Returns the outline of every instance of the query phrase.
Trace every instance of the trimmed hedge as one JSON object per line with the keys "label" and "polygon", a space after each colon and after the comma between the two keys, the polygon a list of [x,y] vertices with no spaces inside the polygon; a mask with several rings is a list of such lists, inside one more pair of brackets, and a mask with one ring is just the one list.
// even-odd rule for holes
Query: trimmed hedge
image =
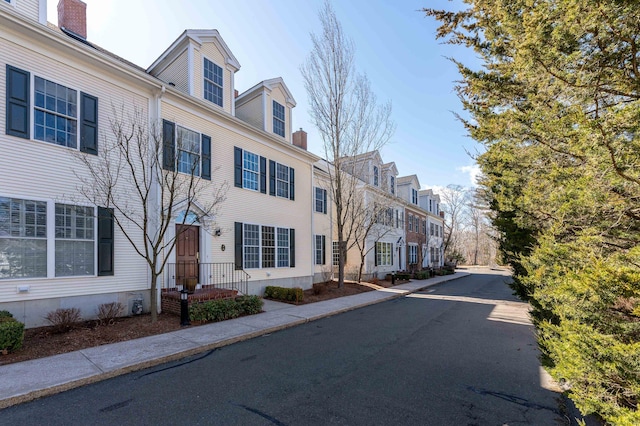
{"label": "trimmed hedge", "polygon": [[4,310],[0,310],[0,318],[13,318],[13,315],[8,311]]}
{"label": "trimmed hedge", "polygon": [[429,271],[419,271],[414,274],[415,279],[419,280],[423,280],[429,278]]}
{"label": "trimmed hedge", "polygon": [[279,300],[295,302],[299,302],[303,301],[304,297],[304,292],[301,288],[297,287],[293,288],[289,288],[276,286],[267,286],[264,293],[264,297]]}
{"label": "trimmed hedge", "polygon": [[7,351],[11,351],[19,349],[22,347],[24,336],[24,324],[16,320],[12,317],[4,316],[0,316],[0,352]]}
{"label": "trimmed hedge", "polygon": [[241,296],[234,299],[222,299],[212,300],[192,305],[189,309],[190,321],[210,322],[214,322],[226,320],[239,317],[239,316],[256,314],[262,311],[263,301],[257,296]]}

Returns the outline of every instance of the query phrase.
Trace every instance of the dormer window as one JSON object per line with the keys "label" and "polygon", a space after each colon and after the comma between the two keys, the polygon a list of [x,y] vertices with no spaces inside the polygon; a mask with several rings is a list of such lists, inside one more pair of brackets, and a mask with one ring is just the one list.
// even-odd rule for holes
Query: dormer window
{"label": "dormer window", "polygon": [[390,178],[390,190],[391,194],[395,194],[395,178],[396,177],[392,176]]}
{"label": "dormer window", "polygon": [[418,192],[416,189],[412,188],[411,189],[411,194],[412,198],[411,200],[413,204],[417,205],[418,203]]}
{"label": "dormer window", "polygon": [[379,170],[377,166],[374,166],[373,169],[373,185],[375,186],[379,186]]}
{"label": "dormer window", "polygon": [[223,106],[223,72],[222,68],[205,58],[204,59],[204,98],[209,101],[221,107]]}
{"label": "dormer window", "polygon": [[284,106],[273,100],[273,132],[278,135],[285,137],[285,111]]}

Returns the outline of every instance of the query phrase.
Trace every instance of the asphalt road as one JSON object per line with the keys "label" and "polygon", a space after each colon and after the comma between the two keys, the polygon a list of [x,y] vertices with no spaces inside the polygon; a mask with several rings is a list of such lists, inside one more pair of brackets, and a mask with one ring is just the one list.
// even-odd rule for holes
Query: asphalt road
{"label": "asphalt road", "polygon": [[132,424],[165,425],[326,425],[556,425],[564,423],[559,406],[559,395],[543,388],[532,327],[527,323],[527,305],[517,302],[505,282],[508,277],[494,273],[483,273],[439,285],[424,292],[327,318],[160,366],[127,375],[0,411],[0,425],[121,425]]}

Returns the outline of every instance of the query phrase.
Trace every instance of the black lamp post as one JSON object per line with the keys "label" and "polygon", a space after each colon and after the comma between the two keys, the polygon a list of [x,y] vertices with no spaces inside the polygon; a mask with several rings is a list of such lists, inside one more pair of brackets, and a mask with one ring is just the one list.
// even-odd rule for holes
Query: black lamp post
{"label": "black lamp post", "polygon": [[181,326],[189,326],[190,324],[188,304],[188,293],[185,287],[180,292],[180,308]]}

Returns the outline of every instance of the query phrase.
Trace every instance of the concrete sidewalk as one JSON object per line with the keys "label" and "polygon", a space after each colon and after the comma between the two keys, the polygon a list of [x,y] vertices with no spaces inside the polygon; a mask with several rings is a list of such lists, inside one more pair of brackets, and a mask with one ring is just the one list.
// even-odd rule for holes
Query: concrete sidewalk
{"label": "concrete sidewalk", "polygon": [[263,309],[265,313],[184,329],[169,333],[101,346],[35,360],[0,366],[0,409],[31,400],[181,358],[315,320],[406,295],[440,283],[471,275],[466,272],[457,272],[452,275],[411,282],[396,286],[310,304],[297,306],[266,300]]}

